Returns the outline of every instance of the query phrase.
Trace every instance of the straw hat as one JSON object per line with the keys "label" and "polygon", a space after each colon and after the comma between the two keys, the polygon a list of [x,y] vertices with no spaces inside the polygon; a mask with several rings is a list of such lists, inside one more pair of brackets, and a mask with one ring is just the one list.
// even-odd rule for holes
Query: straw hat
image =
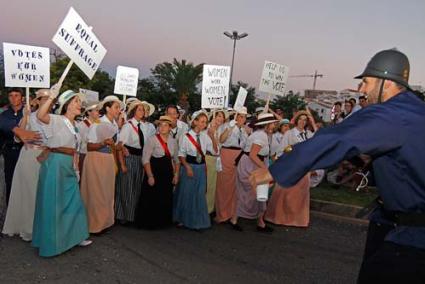
{"label": "straw hat", "polygon": [[144,105],[145,109],[145,116],[147,113],[147,116],[151,116],[155,111],[155,106],[152,104],[146,101],[142,101],[140,102]]}
{"label": "straw hat", "polygon": [[273,114],[269,113],[260,113],[255,124],[255,126],[265,125],[268,124],[280,121],[276,119]]}
{"label": "straw hat", "polygon": [[248,113],[247,108],[243,106],[244,107],[239,108],[236,112],[236,114],[248,115]]}
{"label": "straw hat", "polygon": [[199,115],[204,114],[205,114],[207,118],[209,117],[207,112],[204,110],[199,110],[195,112],[194,112],[191,117],[190,124],[190,126],[193,122]]}
{"label": "straw hat", "polygon": [[291,121],[294,125],[297,120],[299,116],[304,115],[308,117],[311,115],[307,112],[308,111],[302,110],[297,112],[296,112],[292,119],[291,120]]}
{"label": "straw hat", "polygon": [[110,95],[106,97],[99,103],[99,109],[102,109],[105,103],[110,102],[118,102],[120,105],[120,109],[123,110],[125,109],[125,106],[123,102],[119,100],[118,96]]}
{"label": "straw hat", "polygon": [[139,100],[135,97],[130,97],[132,98],[127,98],[125,103],[127,107],[128,107],[132,102],[137,101]]}
{"label": "straw hat", "polygon": [[229,114],[226,109],[212,109],[209,114],[209,118],[214,117],[218,114],[216,113],[222,112],[224,115],[224,119],[227,120],[229,116]]}
{"label": "straw hat", "polygon": [[71,90],[67,90],[60,95],[58,99],[59,107],[56,112],[58,114],[60,114],[62,111],[64,104],[76,96],[79,96],[82,101],[84,99],[84,95],[80,93],[75,93],[75,92]]}
{"label": "straw hat", "polygon": [[173,122],[172,118],[170,116],[164,115],[165,116],[160,116],[160,118],[154,122],[156,123],[154,124],[158,125],[162,122],[166,122],[167,123],[171,126]]}
{"label": "straw hat", "polygon": [[137,100],[133,100],[130,104],[127,104],[127,115],[138,106],[140,105],[144,106],[144,105],[140,100],[136,99]]}
{"label": "straw hat", "polygon": [[50,89],[40,89],[35,92],[36,95],[35,100],[37,100],[43,97],[48,97],[52,94]]}
{"label": "straw hat", "polygon": [[97,102],[91,102],[89,103],[84,103],[84,109],[85,107],[84,113],[88,113],[87,112],[95,109],[98,108],[99,103]]}

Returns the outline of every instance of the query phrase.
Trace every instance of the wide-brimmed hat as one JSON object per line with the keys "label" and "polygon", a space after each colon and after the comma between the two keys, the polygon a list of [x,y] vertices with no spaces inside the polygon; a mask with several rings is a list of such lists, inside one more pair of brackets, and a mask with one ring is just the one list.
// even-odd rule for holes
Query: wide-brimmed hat
{"label": "wide-brimmed hat", "polygon": [[106,96],[99,104],[99,109],[102,109],[105,103],[110,102],[118,102],[120,105],[120,109],[123,110],[125,109],[125,105],[118,97],[113,95],[108,95],[110,96]]}
{"label": "wide-brimmed hat", "polygon": [[43,97],[49,97],[52,93],[50,89],[40,89],[35,92],[36,95],[35,100],[41,99]]}
{"label": "wide-brimmed hat", "polygon": [[260,113],[255,123],[255,127],[256,126],[264,125],[272,123],[277,122],[280,120],[276,119],[274,115],[270,113]]}
{"label": "wide-brimmed hat", "polygon": [[285,119],[287,118],[280,120],[279,125],[280,126],[290,124],[290,123],[289,119]]}
{"label": "wide-brimmed hat", "polygon": [[135,97],[130,97],[132,98],[127,98],[125,103],[127,107],[133,102],[139,100]]}
{"label": "wide-brimmed hat", "polygon": [[306,111],[304,110],[299,110],[301,111],[296,112],[291,120],[293,122],[295,122],[298,118],[299,116],[304,115],[308,117],[311,115]]}
{"label": "wide-brimmed hat", "polygon": [[194,123],[193,122],[199,115],[204,114],[205,114],[207,118],[209,117],[207,112],[204,110],[197,110],[199,111],[195,111],[192,115],[190,120],[190,124]]}
{"label": "wide-brimmed hat", "polygon": [[85,96],[83,95],[85,94],[77,93],[71,90],[67,90],[60,95],[58,99],[59,107],[56,112],[58,114],[60,114],[62,111],[63,107],[65,104],[67,102],[77,96],[83,101]]}
{"label": "wide-brimmed hat", "polygon": [[167,123],[171,126],[173,124],[173,120],[170,116],[166,115],[162,116],[160,116],[160,118],[154,122],[156,123],[154,124],[158,125],[162,122],[166,122]]}
{"label": "wide-brimmed hat", "polygon": [[209,118],[214,117],[218,114],[216,113],[222,112],[224,114],[224,118],[225,120],[228,119],[229,115],[229,114],[226,109],[212,109],[209,114]]}
{"label": "wide-brimmed hat", "polygon": [[255,109],[255,113],[259,113],[264,112],[265,108],[263,107],[258,107]]}
{"label": "wide-brimmed hat", "polygon": [[244,107],[241,107],[236,110],[236,114],[248,115],[248,111],[246,107],[242,106]]}
{"label": "wide-brimmed hat", "polygon": [[155,106],[152,104],[146,101],[142,101],[140,102],[144,105],[145,109],[145,116],[151,116],[155,111]]}
{"label": "wide-brimmed hat", "polygon": [[88,113],[87,112],[98,108],[99,102],[92,102],[88,103],[83,103],[84,109],[84,113]]}
{"label": "wide-brimmed hat", "polygon": [[145,105],[139,100],[137,99],[135,100],[131,100],[133,101],[129,104],[127,104],[127,115],[138,106],[140,105],[143,106]]}

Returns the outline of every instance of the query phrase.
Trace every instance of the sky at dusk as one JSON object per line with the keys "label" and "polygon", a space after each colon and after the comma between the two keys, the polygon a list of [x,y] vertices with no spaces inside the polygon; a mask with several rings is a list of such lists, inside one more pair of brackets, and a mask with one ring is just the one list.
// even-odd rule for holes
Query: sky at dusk
{"label": "sky at dusk", "polygon": [[[337,89],[356,88],[358,82],[352,78],[362,71],[370,57],[379,50],[396,47],[409,56],[411,67],[410,84],[425,85],[425,1],[361,0],[353,1],[337,0],[297,1],[275,0],[218,0],[214,1],[194,0],[166,1],[162,0],[148,1],[140,0],[102,1],[98,0],[72,1],[51,0],[25,1],[18,0],[10,1],[0,0],[2,11],[0,18],[0,41],[50,47],[56,47],[51,40],[71,5],[90,26],[108,51],[100,68],[107,71],[113,76],[117,65],[138,67],[142,77],[147,77],[155,64],[174,59],[185,59],[196,64],[203,63],[218,65],[231,65],[232,41],[223,35],[223,31],[247,32],[249,36],[237,42],[233,79],[246,82],[257,88],[265,59],[289,66],[291,75],[312,74],[316,69],[326,77],[318,79],[317,89]],[[301,90],[312,87],[313,78],[289,78],[288,89]]]}

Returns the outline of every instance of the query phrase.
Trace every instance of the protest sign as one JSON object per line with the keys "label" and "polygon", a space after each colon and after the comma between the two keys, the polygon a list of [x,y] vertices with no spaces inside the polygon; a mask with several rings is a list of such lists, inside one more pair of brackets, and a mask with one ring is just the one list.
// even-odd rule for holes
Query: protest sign
{"label": "protest sign", "polygon": [[71,60],[72,63],[73,61],[91,80],[97,70],[107,51],[89,27],[75,10],[71,7],[68,13],[57,31],[52,40]]}
{"label": "protest sign", "polygon": [[237,98],[233,108],[237,111],[244,106],[245,102],[248,92],[245,88],[241,87],[240,88],[238,92]]}
{"label": "protest sign", "polygon": [[230,76],[230,66],[203,65],[203,70],[202,95],[202,108],[220,108],[227,107],[228,103],[229,86]]}
{"label": "protest sign", "polygon": [[114,93],[126,96],[136,96],[137,94],[138,79],[139,75],[139,70],[136,68],[127,67],[123,66],[119,66],[117,67],[116,78],[114,88]]}
{"label": "protest sign", "polygon": [[274,63],[269,61],[265,61],[265,62],[261,78],[259,87],[259,91],[265,92],[270,95],[276,95],[285,96],[285,94],[287,83],[289,68],[286,66]]}
{"label": "protest sign", "polygon": [[50,88],[50,59],[49,48],[25,45],[9,43],[3,43],[4,61],[5,86],[9,87]]}
{"label": "protest sign", "polygon": [[80,88],[79,91],[79,92],[85,95],[85,99],[88,103],[92,103],[99,102],[99,93],[95,91]]}

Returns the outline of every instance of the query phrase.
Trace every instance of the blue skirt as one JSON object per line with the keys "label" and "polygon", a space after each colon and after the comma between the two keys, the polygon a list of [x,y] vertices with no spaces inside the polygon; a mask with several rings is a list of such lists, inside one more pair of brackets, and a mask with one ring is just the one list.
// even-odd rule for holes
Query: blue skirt
{"label": "blue skirt", "polygon": [[207,182],[206,181],[206,169],[205,165],[191,164],[194,175],[193,177],[188,177],[186,170],[182,165],[180,172],[180,182],[174,194],[174,220],[182,224],[186,227],[192,229],[205,229],[211,226],[210,218],[208,212],[206,197]]}
{"label": "blue skirt", "polygon": [[73,168],[73,160],[71,156],[58,153],[50,153],[48,157],[41,165],[37,190],[35,213],[34,217],[32,246],[39,248],[39,255],[45,257],[51,257],[62,253],[77,245],[89,237],[86,211],[81,199],[77,177]]}

